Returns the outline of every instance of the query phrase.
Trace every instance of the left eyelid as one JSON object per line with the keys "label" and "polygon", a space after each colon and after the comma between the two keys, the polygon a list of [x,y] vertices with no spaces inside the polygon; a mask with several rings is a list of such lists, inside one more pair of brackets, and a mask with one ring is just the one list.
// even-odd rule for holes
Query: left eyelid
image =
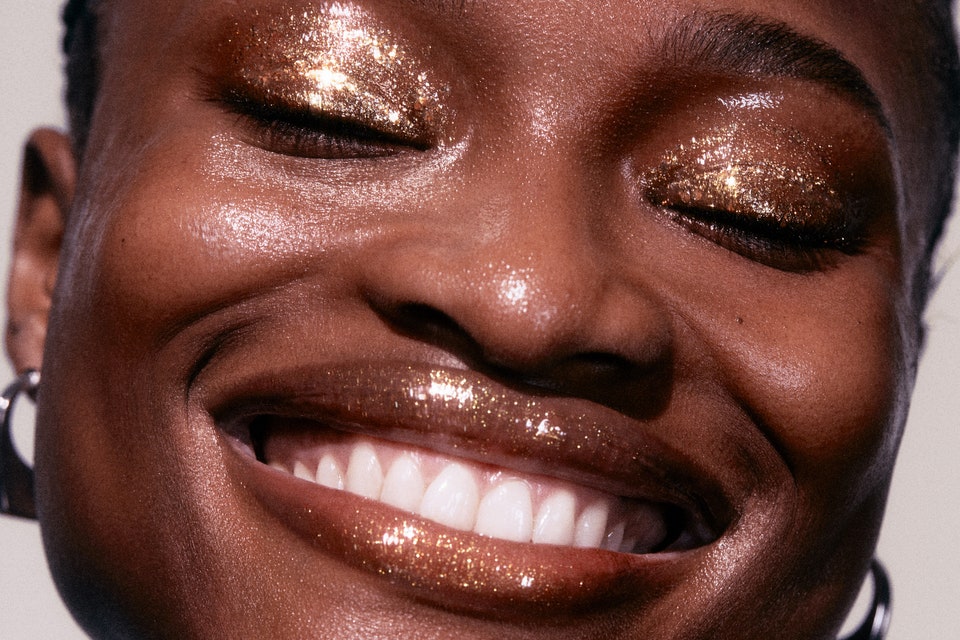
{"label": "left eyelid", "polygon": [[867,227],[872,209],[857,190],[838,178],[839,172],[828,154],[817,153],[818,146],[796,131],[776,130],[765,124],[748,125],[726,124],[677,146],[660,157],[660,162],[639,177],[641,196],[679,226],[733,252],[757,262],[783,270],[800,272],[820,270],[834,265],[840,256],[860,254],[868,242]]}
{"label": "left eyelid", "polygon": [[849,225],[853,212],[849,206],[851,197],[837,183],[838,172],[830,153],[799,131],[776,127],[768,122],[747,123],[726,123],[697,135],[661,155],[657,165],[644,173],[641,182],[652,200],[668,201],[687,208],[722,209],[786,227],[820,229]]}
{"label": "left eyelid", "polygon": [[834,228],[847,226],[842,196],[822,178],[796,169],[770,162],[747,163],[731,162],[713,166],[699,162],[700,158],[688,164],[680,162],[661,166],[646,183],[650,199],[661,206],[708,212],[724,212],[731,222],[738,220],[757,228],[788,230],[802,236],[805,230],[813,230],[821,235],[832,232]]}

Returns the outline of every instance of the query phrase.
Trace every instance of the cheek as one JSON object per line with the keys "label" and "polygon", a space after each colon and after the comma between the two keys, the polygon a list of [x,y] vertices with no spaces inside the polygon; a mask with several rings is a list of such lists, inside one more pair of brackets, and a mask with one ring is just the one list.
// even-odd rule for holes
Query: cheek
{"label": "cheek", "polygon": [[[153,624],[182,628],[183,620],[228,624],[235,602],[209,603],[209,591],[222,592],[241,584],[244,594],[265,592],[267,601],[276,585],[254,578],[263,574],[247,558],[261,557],[256,527],[234,516],[240,503],[221,464],[222,450],[206,424],[185,406],[182,382],[198,355],[188,347],[162,348],[175,329],[198,315],[288,280],[322,263],[352,238],[337,219],[289,191],[254,188],[211,171],[207,158],[180,156],[171,148],[144,151],[120,164],[138,168],[97,176],[96,192],[76,214],[58,285],[44,370],[47,395],[38,416],[37,467],[44,537],[61,590],[79,616],[95,612],[98,619],[85,621],[92,629],[128,623],[107,621],[102,612],[156,612]],[[151,598],[162,592],[163,607]]]}
{"label": "cheek", "polygon": [[[748,411],[791,470],[801,492],[841,496],[858,501],[885,483],[891,471],[911,378],[903,362],[908,360],[900,329],[904,319],[896,277],[871,262],[854,259],[845,267],[818,274],[794,275],[774,274],[768,282],[739,278],[718,278],[720,285],[704,316],[695,320],[711,345],[729,391]],[[723,282],[741,282],[736,290]]]}
{"label": "cheek", "polygon": [[175,143],[164,150],[149,152],[131,162],[140,168],[135,176],[110,176],[98,182],[95,201],[77,214],[87,217],[70,244],[82,248],[73,254],[61,277],[61,306],[90,315],[106,334],[138,340],[159,334],[185,319],[242,299],[246,295],[301,277],[310,270],[331,271],[331,257],[359,234],[357,216],[350,216],[279,180],[260,179],[244,181],[243,176],[223,175],[214,154],[179,155]]}
{"label": "cheek", "polygon": [[[346,163],[319,171],[315,163],[306,162],[292,167],[271,153],[254,149],[228,138],[187,129],[165,140],[162,148],[144,149],[118,164],[137,168],[126,175],[113,173],[96,180],[95,203],[78,212],[88,220],[78,225],[70,246],[82,248],[70,257],[61,291],[70,305],[82,307],[95,299],[99,309],[89,309],[102,321],[119,320],[109,331],[122,333],[135,326],[138,337],[165,331],[182,320],[305,279],[316,292],[328,299],[342,298],[351,279],[385,235],[416,234],[423,232],[421,193],[424,180],[438,167],[404,168],[400,178],[389,168]],[[206,148],[196,148],[197,139],[210,140]]]}

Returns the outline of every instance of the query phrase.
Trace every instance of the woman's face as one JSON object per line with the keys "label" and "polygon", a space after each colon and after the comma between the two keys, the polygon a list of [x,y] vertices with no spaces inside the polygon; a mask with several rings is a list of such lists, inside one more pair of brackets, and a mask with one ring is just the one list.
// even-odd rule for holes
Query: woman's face
{"label": "woman's face", "polygon": [[39,511],[52,568],[65,597],[90,632],[189,638],[826,638],[835,633],[872,553],[916,359],[917,312],[910,283],[920,263],[930,142],[920,130],[928,87],[899,54],[916,36],[912,3],[802,1],[370,2],[156,0],[106,3],[102,23],[102,85],[63,243],[44,356],[37,457]]}

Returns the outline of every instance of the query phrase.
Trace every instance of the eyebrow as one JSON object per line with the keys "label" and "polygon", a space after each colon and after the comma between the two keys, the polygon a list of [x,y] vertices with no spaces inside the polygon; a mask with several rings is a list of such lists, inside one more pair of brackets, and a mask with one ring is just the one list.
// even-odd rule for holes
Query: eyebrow
{"label": "eyebrow", "polygon": [[799,33],[784,23],[765,21],[757,17],[738,14],[699,12],[683,17],[664,40],[662,53],[669,64],[715,71],[724,75],[734,74],[757,77],[787,77],[824,85],[853,101],[868,111],[889,135],[890,126],[880,101],[859,69],[836,49],[823,41]]}

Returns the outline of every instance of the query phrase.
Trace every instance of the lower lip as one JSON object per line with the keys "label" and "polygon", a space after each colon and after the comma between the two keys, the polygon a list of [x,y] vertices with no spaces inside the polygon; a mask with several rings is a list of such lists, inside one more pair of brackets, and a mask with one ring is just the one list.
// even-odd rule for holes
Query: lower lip
{"label": "lower lip", "polygon": [[353,494],[307,483],[246,456],[229,445],[241,486],[246,487],[269,515],[319,553],[375,575],[421,601],[431,602],[442,608],[489,615],[570,615],[628,604],[635,608],[661,594],[694,567],[697,551],[633,555],[605,551],[509,542],[457,531]]}

